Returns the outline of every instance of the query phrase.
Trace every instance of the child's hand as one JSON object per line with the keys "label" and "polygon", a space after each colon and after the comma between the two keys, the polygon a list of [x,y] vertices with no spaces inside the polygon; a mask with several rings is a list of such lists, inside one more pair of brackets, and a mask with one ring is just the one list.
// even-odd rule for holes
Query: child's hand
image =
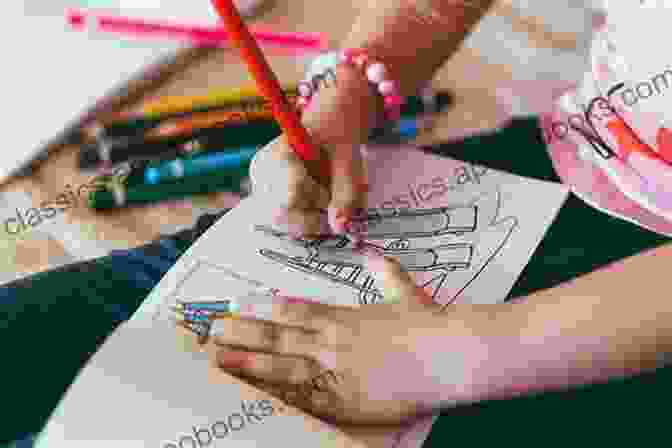
{"label": "child's hand", "polygon": [[[268,202],[268,210],[275,215],[278,229],[305,236],[324,234],[328,229],[338,234],[349,233],[348,224],[358,208],[366,207],[367,182],[363,173],[359,146],[367,140],[370,130],[378,124],[383,111],[382,100],[359,70],[339,65],[335,70],[335,86],[324,86],[314,94],[302,120],[316,144],[322,146],[330,161],[332,180],[317,179],[315,173],[308,173],[303,164],[281,138],[272,143],[260,152],[252,167],[253,193]],[[445,60],[454,53],[470,30],[493,2],[493,0],[393,0],[367,5],[363,8],[349,35],[342,43],[342,48],[363,48],[376,60],[384,62],[391,79],[395,80],[402,96],[414,95],[421,86],[426,84]],[[328,220],[322,211],[328,208]],[[320,180],[325,184],[326,188],[320,186]]]}
{"label": "child's hand", "polygon": [[358,208],[366,208],[366,182],[363,176],[363,161],[359,154],[359,146],[351,144],[339,145],[330,145],[329,149],[323,149],[330,161],[332,176],[328,186],[321,185],[316,176],[308,172],[305,164],[292,150],[282,136],[261,150],[254,159],[251,169],[251,175],[255,199],[263,202],[269,212],[273,214],[273,224],[275,228],[289,233],[295,236],[310,236],[325,235],[333,232],[341,234],[346,232],[348,217]]}
{"label": "child's hand", "polygon": [[278,229],[297,235],[323,235],[331,231],[341,234],[346,233],[349,220],[357,209],[366,207],[367,182],[359,144],[365,141],[369,131],[374,125],[376,105],[366,81],[347,71],[337,70],[337,88],[325,87],[316,95],[302,118],[316,148],[320,149],[330,163],[331,179],[318,179],[318,173],[309,173],[304,162],[293,152],[282,135],[259,152],[251,166],[254,199],[263,201],[274,216],[274,224]]}
{"label": "child's hand", "polygon": [[276,306],[273,322],[248,319],[227,320],[221,333],[212,338],[207,349],[216,365],[230,373],[242,378],[295,406],[321,417],[342,423],[396,423],[436,409],[443,402],[469,401],[477,391],[473,385],[484,377],[473,373],[485,369],[483,361],[488,359],[488,351],[481,336],[495,332],[503,320],[490,319],[501,308],[493,306],[454,305],[444,314],[428,295],[395,262],[376,255],[369,256],[368,267],[376,276],[388,302],[355,308],[333,306],[296,299],[287,299]]}

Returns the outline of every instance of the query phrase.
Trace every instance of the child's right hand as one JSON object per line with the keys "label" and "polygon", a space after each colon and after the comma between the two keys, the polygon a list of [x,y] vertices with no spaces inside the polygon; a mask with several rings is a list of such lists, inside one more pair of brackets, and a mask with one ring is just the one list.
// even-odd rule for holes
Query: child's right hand
{"label": "child's right hand", "polygon": [[274,225],[277,229],[299,236],[313,236],[331,233],[343,234],[347,232],[348,222],[357,209],[366,207],[367,184],[364,165],[360,150],[360,143],[366,140],[376,114],[376,102],[365,80],[358,79],[356,74],[343,70],[337,70],[337,87],[324,87],[314,98],[302,119],[316,147],[322,151],[330,165],[331,180],[317,179],[316,173],[310,173],[302,160],[295,154],[282,135],[259,151],[251,166],[251,175],[254,197],[266,203],[274,218]]}
{"label": "child's right hand", "polygon": [[[330,230],[337,234],[350,233],[348,223],[358,209],[366,207],[367,183],[364,164],[359,149],[383,112],[382,99],[374,93],[365,76],[357,70],[339,65],[336,69],[336,86],[324,87],[314,94],[302,120],[315,144],[323,147],[331,169],[331,180],[318,179],[314,173],[309,173],[303,163],[281,137],[261,150],[252,165],[253,194],[259,199],[267,202],[269,213],[274,214],[275,228],[297,235],[323,235]],[[418,87],[426,83],[447,58],[453,54],[469,31],[495,0],[385,0],[366,4],[348,36],[343,43],[343,48],[365,48],[376,60],[384,61],[391,78],[397,82],[402,96],[414,95]],[[327,187],[319,186],[322,181]]]}

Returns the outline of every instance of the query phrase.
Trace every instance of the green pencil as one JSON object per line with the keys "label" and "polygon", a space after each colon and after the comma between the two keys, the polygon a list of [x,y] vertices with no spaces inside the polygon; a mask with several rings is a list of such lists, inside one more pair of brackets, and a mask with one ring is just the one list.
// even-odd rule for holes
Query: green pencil
{"label": "green pencil", "polygon": [[90,193],[88,199],[89,207],[96,210],[112,209],[151,204],[162,201],[180,199],[192,195],[228,191],[245,195],[245,189],[242,184],[248,175],[248,165],[238,170],[226,171],[215,174],[203,175],[183,178],[178,181],[151,185],[139,184],[127,186],[124,194],[119,197],[112,191],[101,189]]}

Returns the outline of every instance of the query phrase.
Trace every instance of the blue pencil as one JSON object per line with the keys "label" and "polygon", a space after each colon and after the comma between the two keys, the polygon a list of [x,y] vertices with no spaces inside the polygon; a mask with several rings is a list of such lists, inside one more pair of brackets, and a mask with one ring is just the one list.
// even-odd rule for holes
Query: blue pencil
{"label": "blue pencil", "polygon": [[234,312],[238,310],[237,304],[229,300],[219,300],[221,301],[203,302],[178,302],[173,308],[174,310],[184,312],[216,312],[225,313]]}
{"label": "blue pencil", "polygon": [[238,170],[250,163],[260,148],[259,146],[239,148],[237,151],[226,150],[226,152],[218,152],[205,154],[189,158],[182,158],[160,163],[160,164],[146,168],[144,174],[144,180],[146,184],[152,185],[164,182],[177,180],[182,178],[210,174],[219,171],[231,170],[233,169]]}
{"label": "blue pencil", "polygon": [[434,118],[427,116],[418,117],[402,118],[395,123],[393,127],[389,128],[379,128],[374,130],[369,137],[369,141],[373,143],[383,142],[389,140],[393,141],[402,140],[402,141],[414,139],[424,132],[432,128],[434,124]]}

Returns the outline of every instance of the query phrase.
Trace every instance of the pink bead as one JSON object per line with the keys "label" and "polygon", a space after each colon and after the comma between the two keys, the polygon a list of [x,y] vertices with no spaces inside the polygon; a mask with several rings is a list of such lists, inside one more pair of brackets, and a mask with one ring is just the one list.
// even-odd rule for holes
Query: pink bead
{"label": "pink bead", "polygon": [[378,90],[381,95],[386,96],[393,95],[397,95],[398,93],[396,85],[393,81],[388,80],[384,80],[378,84]]}
{"label": "pink bead", "polygon": [[363,68],[368,62],[369,61],[369,57],[365,54],[360,54],[355,57],[353,61],[355,65],[359,68]]}
{"label": "pink bead", "polygon": [[355,49],[354,49],[349,48],[342,51],[339,57],[339,61],[346,63],[351,64],[354,62],[354,58],[360,53]]}
{"label": "pink bead", "polygon": [[394,95],[385,96],[384,100],[385,106],[390,108],[399,106],[403,103],[403,99],[400,95],[396,94],[392,94]]}
{"label": "pink bead", "polygon": [[366,73],[368,80],[373,83],[378,84],[384,81],[387,75],[387,71],[385,67],[382,63],[373,63],[367,68]]}
{"label": "pink bead", "polygon": [[339,62],[347,64],[351,64],[352,62],[352,57],[344,51],[345,52],[341,52],[339,56]]}
{"label": "pink bead", "polygon": [[300,108],[304,108],[308,106],[309,102],[309,98],[303,96],[297,100],[297,104]]}

